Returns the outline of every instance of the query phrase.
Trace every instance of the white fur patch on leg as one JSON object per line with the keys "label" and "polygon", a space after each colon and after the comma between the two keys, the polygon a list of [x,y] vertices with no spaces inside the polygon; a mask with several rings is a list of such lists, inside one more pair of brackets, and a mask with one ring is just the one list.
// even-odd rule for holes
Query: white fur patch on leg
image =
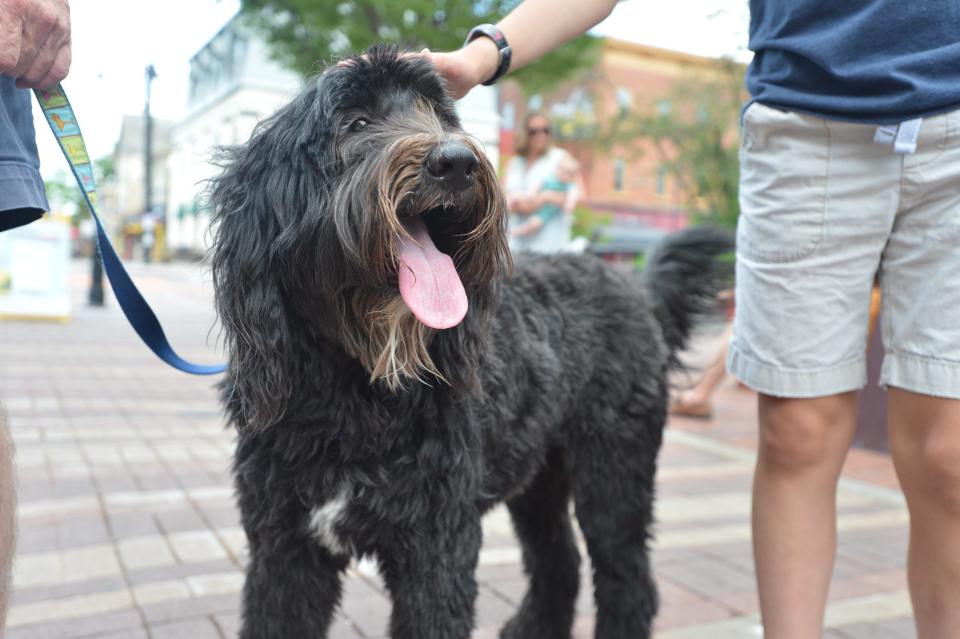
{"label": "white fur patch on leg", "polygon": [[348,504],[347,492],[343,491],[334,499],[320,506],[316,506],[311,510],[309,522],[309,530],[319,544],[325,547],[334,555],[352,555],[352,550],[349,542],[342,539],[337,535],[334,529]]}

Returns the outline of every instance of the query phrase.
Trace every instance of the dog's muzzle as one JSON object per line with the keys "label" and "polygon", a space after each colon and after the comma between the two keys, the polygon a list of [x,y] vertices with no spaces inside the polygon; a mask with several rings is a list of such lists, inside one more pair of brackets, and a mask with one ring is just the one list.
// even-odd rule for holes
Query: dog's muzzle
{"label": "dog's muzzle", "polygon": [[[422,215],[405,216],[401,221],[405,231],[398,241],[398,256],[401,266],[398,276],[399,289],[404,302],[416,318],[426,326],[436,329],[452,328],[462,321],[468,309],[468,299],[452,257],[439,250],[432,239]],[[428,154],[424,163],[425,177],[440,190],[451,195],[463,193],[475,186],[481,161],[470,148],[458,142],[444,141],[434,146]]]}
{"label": "dog's muzzle", "polygon": [[454,142],[444,142],[437,145],[428,155],[426,161],[427,173],[440,187],[449,192],[458,192],[466,189],[474,185],[479,162],[473,151],[461,144]]}

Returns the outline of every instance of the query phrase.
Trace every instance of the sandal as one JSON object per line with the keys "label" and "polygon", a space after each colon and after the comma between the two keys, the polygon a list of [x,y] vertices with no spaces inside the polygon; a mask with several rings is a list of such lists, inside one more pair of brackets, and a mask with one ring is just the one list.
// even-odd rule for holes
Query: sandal
{"label": "sandal", "polygon": [[686,401],[679,397],[672,400],[669,410],[670,413],[675,415],[699,419],[711,419],[713,416],[713,409],[712,404],[708,401]]}

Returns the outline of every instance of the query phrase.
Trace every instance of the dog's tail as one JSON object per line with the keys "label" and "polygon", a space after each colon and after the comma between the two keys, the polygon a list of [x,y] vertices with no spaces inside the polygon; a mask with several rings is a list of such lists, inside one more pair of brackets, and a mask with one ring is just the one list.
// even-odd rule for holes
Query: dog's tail
{"label": "dog's tail", "polygon": [[644,273],[646,287],[651,295],[654,313],[658,320],[670,352],[671,367],[679,364],[678,355],[685,347],[697,320],[716,307],[718,292],[732,285],[732,271],[734,242],[731,232],[711,226],[698,226],[669,236],[658,245],[648,260]]}

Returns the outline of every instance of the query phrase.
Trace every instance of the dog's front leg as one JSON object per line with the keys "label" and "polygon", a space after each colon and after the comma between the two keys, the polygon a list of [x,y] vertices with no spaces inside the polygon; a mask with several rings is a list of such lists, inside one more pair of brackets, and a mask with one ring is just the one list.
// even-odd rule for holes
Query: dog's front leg
{"label": "dog's front leg", "polygon": [[391,619],[391,639],[469,639],[474,625],[474,609],[477,592],[475,574],[482,537],[479,514],[474,513],[464,518],[450,517],[445,513],[427,525],[428,533],[404,541],[403,548],[387,548],[379,552],[385,579],[394,601]]}
{"label": "dog's front leg", "polygon": [[276,532],[270,536],[250,536],[250,552],[243,594],[243,606],[240,639],[325,639],[335,611],[341,597],[341,576],[348,563],[348,557],[333,555],[310,538],[287,531]]}

